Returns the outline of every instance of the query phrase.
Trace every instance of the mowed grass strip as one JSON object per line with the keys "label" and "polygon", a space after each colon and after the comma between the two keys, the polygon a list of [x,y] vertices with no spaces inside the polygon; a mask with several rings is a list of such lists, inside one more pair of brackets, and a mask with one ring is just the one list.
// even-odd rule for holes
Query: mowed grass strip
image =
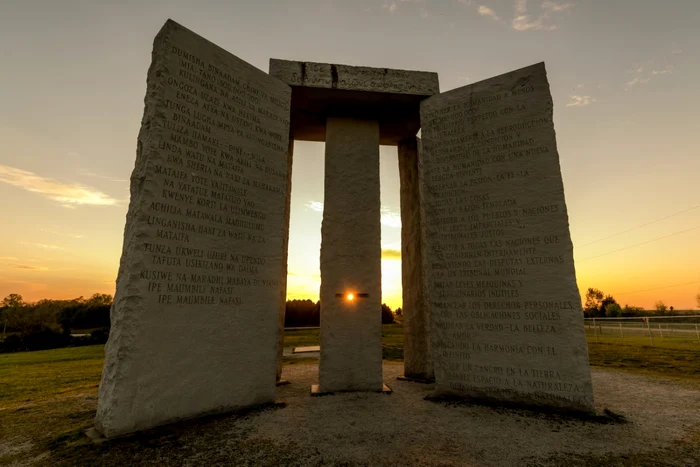
{"label": "mowed grass strip", "polygon": [[15,448],[0,450],[0,465],[10,465],[14,462],[25,461],[60,446],[86,443],[84,430],[92,425],[95,414],[97,395],[104,357],[104,347],[100,345],[42,351],[0,354],[0,445],[15,446]]}
{"label": "mowed grass strip", "polygon": [[104,357],[104,345],[88,346],[40,351],[0,354],[0,409],[11,409],[29,403],[36,403],[44,400],[84,393],[92,389],[96,389],[100,379]]}
{"label": "mowed grass strip", "polygon": [[685,380],[700,385],[700,350],[694,350],[645,346],[638,346],[626,344],[610,343],[598,343],[589,341],[588,347],[589,351],[589,361],[591,366],[604,368],[617,369],[654,376]]}
{"label": "mowed grass strip", "polygon": [[[404,340],[403,327],[401,324],[390,324],[382,325],[382,343],[383,359],[388,362],[403,362],[403,338]],[[285,331],[284,342],[285,347],[292,347],[313,346],[320,345],[320,329],[295,329]],[[302,359],[284,358],[282,363],[289,364],[314,364],[318,362],[318,358]]]}

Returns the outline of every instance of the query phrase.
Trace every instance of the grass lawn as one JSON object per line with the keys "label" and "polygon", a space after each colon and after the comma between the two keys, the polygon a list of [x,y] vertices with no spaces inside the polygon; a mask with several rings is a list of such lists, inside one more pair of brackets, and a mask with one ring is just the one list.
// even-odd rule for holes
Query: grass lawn
{"label": "grass lawn", "polygon": [[[9,465],[14,462],[38,457],[35,465],[83,465],[99,458],[100,452],[108,447],[96,446],[86,440],[84,430],[92,426],[95,413],[97,392],[103,361],[103,346],[88,346],[44,351],[0,354],[0,465]],[[596,343],[594,338],[588,338],[591,366],[629,371],[691,382],[700,386],[700,349],[689,343],[678,342],[675,349],[658,346],[653,348],[631,338]],[[382,326],[383,353],[385,361],[399,363],[403,357],[403,330],[400,324]],[[285,347],[319,345],[319,329],[288,331],[285,337]]]}

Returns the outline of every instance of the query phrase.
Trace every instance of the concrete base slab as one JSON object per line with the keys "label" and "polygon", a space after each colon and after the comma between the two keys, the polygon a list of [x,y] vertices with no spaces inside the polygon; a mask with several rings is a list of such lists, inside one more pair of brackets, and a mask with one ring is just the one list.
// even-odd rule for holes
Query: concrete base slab
{"label": "concrete base slab", "polygon": [[307,353],[320,352],[320,346],[304,346],[300,347],[295,347],[292,352],[294,354],[303,353]]}
{"label": "concrete base slab", "polygon": [[429,379],[417,378],[406,376],[399,376],[398,375],[397,380],[402,381],[414,382],[424,384],[431,384],[435,382],[435,380],[433,379]]}
{"label": "concrete base slab", "polygon": [[317,396],[332,395],[337,393],[352,392],[374,392],[386,394],[391,394],[392,390],[384,383],[381,391],[341,391],[321,392],[318,384],[311,385],[311,396]]}

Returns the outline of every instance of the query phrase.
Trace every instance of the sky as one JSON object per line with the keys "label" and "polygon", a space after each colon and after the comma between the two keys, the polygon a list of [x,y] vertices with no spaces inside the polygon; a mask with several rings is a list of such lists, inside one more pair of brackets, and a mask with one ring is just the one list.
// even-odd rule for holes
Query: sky
{"label": "sky", "polygon": [[[581,0],[575,1],[473,0],[360,0],[150,1],[2,0],[0,8],[0,296],[18,292],[27,300],[72,298],[114,292],[129,194],[129,179],[134,163],[153,38],[169,17],[266,72],[271,58],[438,72],[442,92],[542,61],[546,63],[554,104],[554,116],[579,289],[598,288],[614,296],[620,303],[652,308],[658,299],[677,309],[693,309],[700,286],[700,94],[700,3],[696,0]],[[295,142],[293,169],[288,298],[318,298],[320,233],[323,197],[323,143]],[[382,300],[394,308],[401,305],[399,183],[396,147],[380,147],[382,218]]]}

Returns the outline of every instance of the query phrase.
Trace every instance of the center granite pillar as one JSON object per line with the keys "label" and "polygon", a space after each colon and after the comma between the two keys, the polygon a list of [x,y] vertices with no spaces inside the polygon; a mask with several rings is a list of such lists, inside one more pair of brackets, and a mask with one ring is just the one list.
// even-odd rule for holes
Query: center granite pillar
{"label": "center granite pillar", "polygon": [[381,304],[381,238],[380,215],[379,136],[379,122],[372,120],[328,117],[326,127],[325,166],[325,189],[321,253],[321,330],[320,339],[321,349],[318,391],[322,393],[338,391],[382,391]]}

